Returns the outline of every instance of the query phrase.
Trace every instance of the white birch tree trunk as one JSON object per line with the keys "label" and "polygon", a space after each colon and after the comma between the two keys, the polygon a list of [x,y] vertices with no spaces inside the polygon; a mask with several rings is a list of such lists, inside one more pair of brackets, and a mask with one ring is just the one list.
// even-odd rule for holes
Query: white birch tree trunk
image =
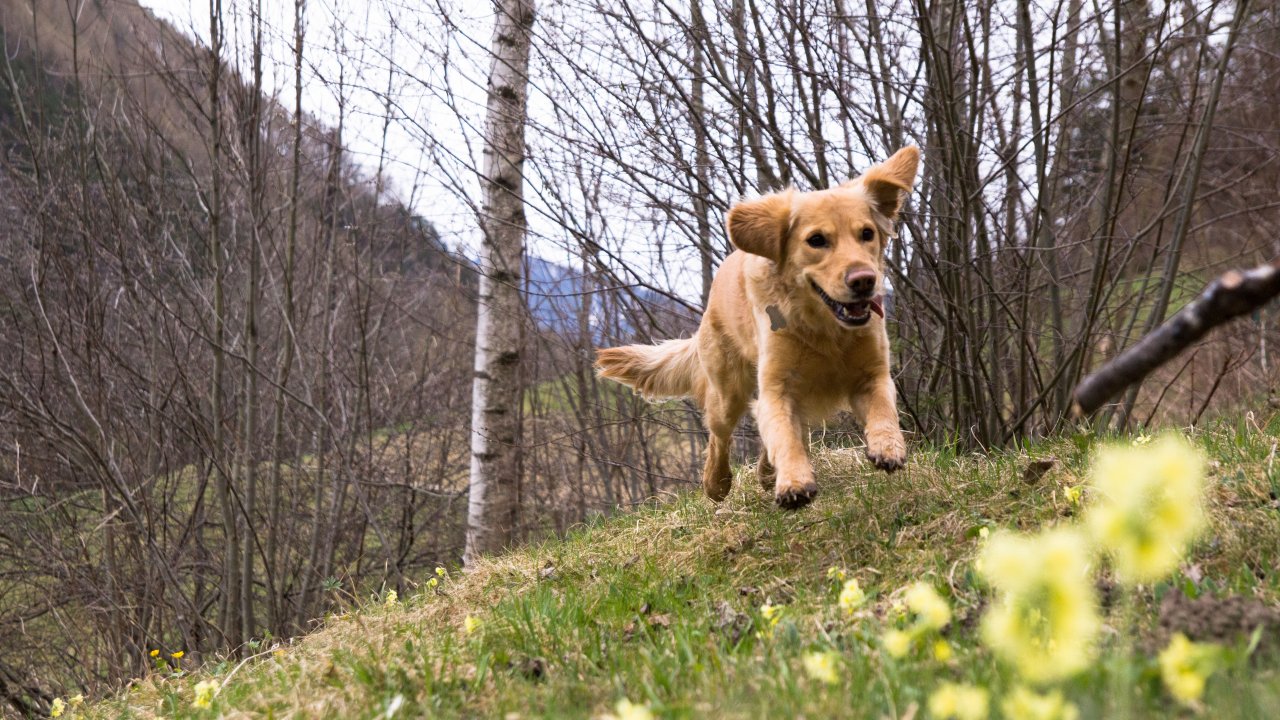
{"label": "white birch tree trunk", "polygon": [[471,566],[479,555],[505,548],[515,536],[522,466],[521,444],[523,328],[526,313],[522,296],[524,244],[527,226],[523,198],[523,174],[527,89],[531,31],[534,19],[534,0],[496,0],[494,30],[491,45],[493,57],[488,83],[483,178],[484,201],[480,221],[483,237],[481,258],[472,413],[469,503],[464,564]]}

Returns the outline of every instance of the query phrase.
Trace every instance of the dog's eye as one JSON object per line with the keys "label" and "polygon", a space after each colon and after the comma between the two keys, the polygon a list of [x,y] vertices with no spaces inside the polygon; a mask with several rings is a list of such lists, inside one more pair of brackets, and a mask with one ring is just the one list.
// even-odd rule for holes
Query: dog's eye
{"label": "dog's eye", "polygon": [[810,247],[817,248],[823,248],[828,246],[828,239],[821,233],[814,233],[807,238],[806,242]]}
{"label": "dog's eye", "polygon": [[861,235],[861,240],[864,242],[869,242],[873,240],[875,236],[874,230],[868,227],[862,230]]}

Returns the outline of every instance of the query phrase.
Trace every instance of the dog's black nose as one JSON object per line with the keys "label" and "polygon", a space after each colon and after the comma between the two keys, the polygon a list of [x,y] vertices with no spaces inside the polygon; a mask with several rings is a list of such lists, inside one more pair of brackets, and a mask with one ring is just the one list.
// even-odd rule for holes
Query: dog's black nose
{"label": "dog's black nose", "polygon": [[860,296],[869,296],[875,291],[876,276],[873,271],[862,269],[854,269],[847,272],[844,279],[846,284],[855,295]]}

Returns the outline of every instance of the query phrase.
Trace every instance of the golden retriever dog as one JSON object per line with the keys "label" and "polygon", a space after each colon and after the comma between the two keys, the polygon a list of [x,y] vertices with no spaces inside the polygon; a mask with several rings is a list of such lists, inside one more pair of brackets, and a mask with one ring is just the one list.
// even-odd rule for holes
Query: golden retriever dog
{"label": "golden retriever dog", "polygon": [[904,199],[913,186],[919,163],[919,149],[907,146],[859,177],[831,189],[803,193],[791,189],[735,204],[727,218],[729,238],[736,248],[718,268],[699,329],[692,338],[598,350],[597,365],[602,376],[629,385],[647,397],[692,397],[702,410],[710,434],[702,480],[705,495],[718,502],[728,495],[732,482],[729,460],[731,433],[752,401],[763,448],[758,467],[759,480],[781,508],[798,510],[818,494],[808,453],[807,425],[849,409],[865,431],[867,458],[887,473],[903,467],[907,448],[899,425],[883,311],[884,252]]}

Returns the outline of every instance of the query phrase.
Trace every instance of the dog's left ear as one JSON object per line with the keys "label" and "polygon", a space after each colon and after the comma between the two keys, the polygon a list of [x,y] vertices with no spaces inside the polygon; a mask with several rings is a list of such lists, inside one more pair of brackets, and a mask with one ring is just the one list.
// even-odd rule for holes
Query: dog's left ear
{"label": "dog's left ear", "polygon": [[787,190],[751,200],[741,201],[730,209],[727,219],[728,232],[733,245],[746,252],[762,256],[780,264],[785,254],[786,235],[789,229],[791,209],[791,191]]}
{"label": "dog's left ear", "polygon": [[914,146],[908,146],[899,150],[890,158],[884,162],[869,169],[854,182],[862,185],[879,213],[891,220],[895,220],[905,198],[913,187],[919,164],[920,150]]}

